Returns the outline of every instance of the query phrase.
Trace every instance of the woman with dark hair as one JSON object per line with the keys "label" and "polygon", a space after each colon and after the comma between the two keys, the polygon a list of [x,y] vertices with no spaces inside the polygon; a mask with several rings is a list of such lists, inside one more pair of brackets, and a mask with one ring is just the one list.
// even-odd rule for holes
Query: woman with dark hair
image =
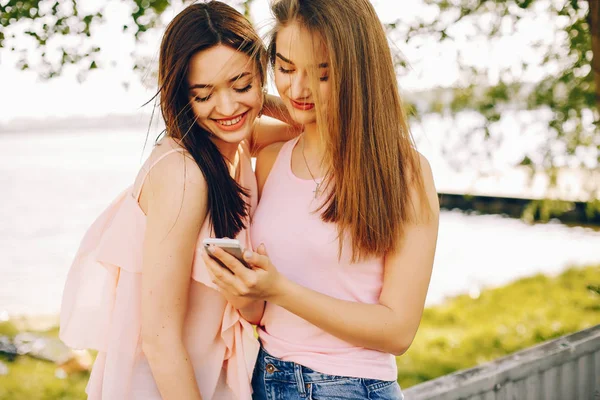
{"label": "woman with dark hair", "polygon": [[369,0],[279,0],[271,7],[277,22],[269,50],[277,89],[292,118],[304,127],[301,137],[266,147],[259,155],[255,166],[261,201],[252,221],[252,240],[258,252],[246,251],[245,261],[253,268],[249,269],[216,247],[212,252],[228,269],[203,256],[216,284],[231,295],[268,301],[258,331],[262,347],[253,378],[254,398],[276,400],[307,399],[362,399],[401,400],[395,356],[406,352],[416,334],[422,314],[433,265],[438,230],[439,206],[429,162],[416,151],[399,94],[391,53],[382,24]]}
{"label": "woman with dark hair", "polygon": [[207,237],[236,237],[245,245],[250,245],[248,224],[257,202],[256,180],[250,162],[251,154],[271,142],[292,137],[294,132],[283,123],[254,123],[261,111],[274,112],[273,104],[264,104],[266,51],[250,23],[237,10],[217,1],[188,6],[169,24],[162,40],[159,63],[159,91],[161,111],[166,125],[165,137],[161,139],[140,171],[134,184],[118,197],[88,230],[69,273],[63,296],[59,336],[69,347],[97,349],[98,353],[86,391],[91,399],[119,400],[248,399],[251,393],[250,380],[258,349],[250,322],[258,323],[265,302],[221,294],[213,284],[197,249],[200,241]]}

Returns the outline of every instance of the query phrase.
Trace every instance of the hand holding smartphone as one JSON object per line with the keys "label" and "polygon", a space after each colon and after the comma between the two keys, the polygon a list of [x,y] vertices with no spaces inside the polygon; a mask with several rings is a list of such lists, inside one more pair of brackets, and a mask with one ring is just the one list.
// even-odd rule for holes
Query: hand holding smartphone
{"label": "hand holding smartphone", "polygon": [[221,249],[234,257],[244,265],[245,267],[250,268],[243,258],[243,254],[244,250],[240,243],[238,239],[218,238],[205,238],[203,241],[203,245],[207,254],[221,264],[221,266],[226,267],[221,261],[213,256],[208,249],[209,245],[213,245]]}

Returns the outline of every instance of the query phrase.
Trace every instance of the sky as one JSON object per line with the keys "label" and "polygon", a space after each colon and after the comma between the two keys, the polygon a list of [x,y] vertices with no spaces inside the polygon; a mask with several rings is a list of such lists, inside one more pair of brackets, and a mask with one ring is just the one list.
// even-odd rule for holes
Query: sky
{"label": "sky", "polygon": [[[141,74],[132,71],[133,60],[130,55],[133,50],[156,58],[162,29],[158,29],[145,37],[143,42],[136,43],[131,36],[122,33],[122,26],[130,22],[130,7],[129,2],[88,0],[79,3],[82,11],[96,9],[100,3],[107,3],[104,13],[106,22],[92,31],[92,42],[102,48],[99,64],[101,68],[91,71],[83,83],[78,83],[77,78],[78,67],[68,67],[60,77],[45,81],[41,80],[34,71],[20,71],[15,67],[18,57],[6,49],[0,49],[0,84],[3,92],[0,98],[0,124],[19,118],[35,118],[150,113],[150,107],[140,108],[144,103],[152,97],[154,84],[151,77],[146,77],[144,86]],[[459,75],[456,59],[457,48],[461,48],[465,59],[475,65],[491,65],[489,77],[492,82],[496,77],[499,66],[519,65],[522,60],[537,57],[529,44],[534,40],[553,40],[553,29],[547,15],[540,9],[535,16],[520,25],[518,34],[503,38],[492,46],[488,42],[468,41],[465,34],[473,28],[468,26],[458,28],[456,44],[443,46],[434,41],[423,43],[419,49],[395,39],[391,44],[407,58],[413,70],[400,78],[401,89],[407,92],[419,91],[438,86],[454,86]],[[391,22],[399,19],[405,25],[417,17],[432,19],[436,10],[423,5],[422,0],[372,0],[381,22]],[[260,33],[265,34],[272,21],[268,7],[268,0],[255,0],[252,6],[252,19]],[[23,34],[25,26],[21,24],[12,27],[9,33],[15,33],[17,47],[34,48],[32,39]],[[165,22],[172,18],[181,5],[175,5],[163,15]],[[80,45],[77,40],[70,38],[58,38],[74,46]],[[531,71],[525,79],[534,79],[538,71]]]}

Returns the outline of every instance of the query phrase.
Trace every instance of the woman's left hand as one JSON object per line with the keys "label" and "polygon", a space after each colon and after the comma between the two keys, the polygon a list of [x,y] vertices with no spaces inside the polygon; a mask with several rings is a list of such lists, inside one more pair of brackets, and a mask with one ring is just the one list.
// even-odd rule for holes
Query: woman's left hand
{"label": "woman's left hand", "polygon": [[215,246],[211,246],[208,250],[212,256],[220,260],[227,268],[223,267],[215,260],[204,251],[202,256],[214,284],[218,286],[221,290],[235,296],[245,297],[260,300],[269,300],[278,295],[283,278],[271,262],[268,256],[264,245],[262,244],[258,247],[257,252],[253,252],[248,249],[244,251],[244,259],[250,268],[246,267],[234,257],[223,250]]}

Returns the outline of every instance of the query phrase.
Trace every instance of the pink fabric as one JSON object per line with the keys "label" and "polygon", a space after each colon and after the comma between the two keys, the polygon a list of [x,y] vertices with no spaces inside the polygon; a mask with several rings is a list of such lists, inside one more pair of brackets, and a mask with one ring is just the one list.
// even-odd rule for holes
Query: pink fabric
{"label": "pink fabric", "polygon": [[[140,337],[141,323],[141,293],[142,249],[146,220],[133,191],[131,187],[119,195],[91,226],[84,237],[68,275],[64,291],[60,319],[60,337],[69,347],[96,349],[99,353],[94,365],[86,391],[90,400],[161,399],[160,395],[141,347]],[[203,399],[249,399],[251,395],[251,377],[259,347],[252,328],[216,289],[210,278],[199,252],[194,261],[184,333],[185,344],[191,358],[198,383]],[[248,149],[240,145],[240,184],[251,192],[251,213],[256,207],[256,181],[253,174]],[[198,250],[204,237],[213,237],[208,217],[200,231]],[[245,247],[250,245],[249,232],[245,229],[237,237]]]}
{"label": "pink fabric", "polygon": [[[351,263],[349,240],[345,241],[342,257],[338,261],[338,242],[336,225],[322,222],[319,212],[315,212],[320,204],[322,197],[314,198],[315,181],[296,178],[291,169],[291,155],[298,138],[283,145],[263,189],[260,203],[254,216],[251,230],[254,248],[264,242],[272,261],[281,273],[300,285],[339,299],[369,304],[377,304],[383,283],[384,264],[382,258],[366,260],[359,263]],[[299,317],[276,305],[268,303],[258,331],[260,339],[267,352],[286,361],[292,361],[326,374],[388,380],[397,380],[397,368],[394,355],[356,346],[337,338]]]}

